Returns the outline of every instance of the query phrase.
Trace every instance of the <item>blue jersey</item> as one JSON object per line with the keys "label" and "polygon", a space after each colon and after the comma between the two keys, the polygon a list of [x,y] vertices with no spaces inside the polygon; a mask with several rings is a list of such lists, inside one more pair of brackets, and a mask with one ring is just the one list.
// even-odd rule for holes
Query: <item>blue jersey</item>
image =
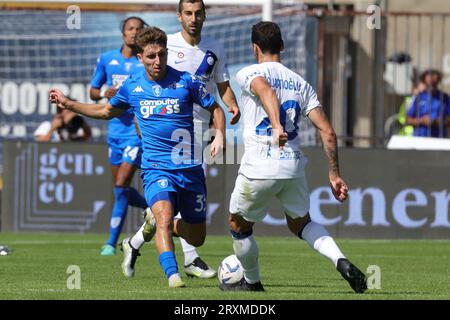
{"label": "blue jersey", "polygon": [[[104,52],[98,59],[97,64],[91,83],[91,87],[99,89],[106,83],[108,87],[120,87],[131,74],[141,72],[144,70],[143,66],[135,56],[128,58],[123,57],[120,49]],[[124,113],[120,116],[109,121],[108,128],[108,136],[115,138],[125,138],[127,139],[131,137],[138,139],[134,124],[132,111]]]}
{"label": "blue jersey", "polygon": [[430,94],[429,92],[425,91],[414,97],[407,112],[408,117],[418,118],[429,115],[432,121],[440,119],[442,124],[439,126],[431,126],[431,127],[422,125],[414,128],[414,136],[431,137],[446,137],[446,128],[444,124],[446,117],[450,116],[450,99],[448,95],[440,91],[435,92],[434,94]]}
{"label": "blue jersey", "polygon": [[214,104],[214,99],[208,92],[202,81],[186,72],[181,72],[167,66],[167,76],[158,82],[149,80],[145,72],[133,75],[127,79],[119,91],[109,102],[113,107],[132,110],[136,118],[142,138],[143,152],[141,163],[141,169],[147,169],[154,168],[171,170],[193,168],[202,164],[202,152],[201,147],[195,145],[193,131],[193,103],[197,104],[203,108],[208,109]]}

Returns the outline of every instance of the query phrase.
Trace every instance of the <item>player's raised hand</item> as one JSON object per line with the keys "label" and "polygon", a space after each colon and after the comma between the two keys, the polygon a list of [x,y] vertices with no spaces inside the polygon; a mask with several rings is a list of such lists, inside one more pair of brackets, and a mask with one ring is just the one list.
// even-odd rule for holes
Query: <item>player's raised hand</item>
{"label": "player's raised hand", "polygon": [[330,178],[330,184],[334,197],[340,202],[341,202],[345,201],[348,197],[348,187],[342,178],[338,176]]}
{"label": "player's raised hand", "polygon": [[49,100],[51,103],[55,103],[57,106],[58,107],[62,109],[67,109],[67,102],[70,101],[59,89],[54,88],[50,90],[49,95]]}
{"label": "player's raised hand", "polygon": [[231,117],[230,124],[232,125],[236,124],[239,120],[241,115],[239,108],[237,106],[233,106],[228,108],[228,112],[233,114],[232,119]]}

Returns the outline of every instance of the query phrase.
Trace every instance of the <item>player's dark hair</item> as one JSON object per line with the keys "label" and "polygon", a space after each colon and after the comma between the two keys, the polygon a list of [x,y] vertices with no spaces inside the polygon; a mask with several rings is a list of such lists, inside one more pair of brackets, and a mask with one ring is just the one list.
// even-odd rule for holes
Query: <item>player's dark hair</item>
{"label": "player's dark hair", "polygon": [[133,20],[137,20],[141,22],[143,28],[148,27],[148,25],[144,20],[140,18],[135,16],[131,16],[121,21],[120,26],[121,27],[119,27],[122,33],[123,34],[125,30],[125,27],[128,21]]}
{"label": "player's dark hair", "polygon": [[440,71],[433,69],[429,69],[424,71],[423,71],[419,77],[420,81],[425,82],[425,79],[427,75],[436,75],[438,78],[438,82],[441,82],[442,78],[442,73]]}
{"label": "player's dark hair", "polygon": [[191,4],[198,2],[200,2],[201,3],[203,12],[205,12],[205,6],[203,0],[180,0],[178,6],[178,11],[181,15],[182,9],[182,4],[185,3],[193,3]]}
{"label": "player's dark hair", "polygon": [[284,45],[281,33],[279,26],[275,23],[266,21],[262,21],[252,26],[252,34],[251,41],[259,47],[263,53],[267,53],[276,54],[280,53],[283,49]]}
{"label": "player's dark hair", "polygon": [[136,39],[137,49],[139,53],[142,53],[145,47],[149,44],[156,44],[160,45],[164,47],[167,47],[167,37],[166,33],[162,30],[156,27],[148,27],[146,28],[145,28],[138,34]]}

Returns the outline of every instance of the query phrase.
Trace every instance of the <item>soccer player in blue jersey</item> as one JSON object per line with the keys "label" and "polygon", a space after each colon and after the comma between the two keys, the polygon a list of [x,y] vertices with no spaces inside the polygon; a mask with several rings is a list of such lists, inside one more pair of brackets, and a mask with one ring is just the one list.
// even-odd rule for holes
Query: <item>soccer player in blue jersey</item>
{"label": "soccer player in blue jersey", "polygon": [[[110,223],[110,235],[108,241],[101,249],[101,255],[110,256],[116,253],[116,245],[127,213],[128,205],[145,209],[147,205],[144,198],[133,188],[129,186],[136,170],[140,166],[141,152],[141,142],[137,135],[133,121],[134,116],[132,112],[128,111],[116,118],[110,120],[108,126],[108,134],[109,160],[114,182],[114,194],[115,198]],[[137,17],[130,17],[122,21],[120,29],[123,35],[123,44],[121,48],[103,53],[98,59],[94,74],[91,83],[90,95],[92,100],[99,100],[103,98],[111,99],[117,92],[126,79],[132,74],[141,72],[145,69],[136,56],[137,51],[135,41],[136,35],[146,24],[143,20]],[[108,88],[104,91],[100,90],[105,83]]]}
{"label": "soccer player in blue jersey", "polygon": [[[155,27],[150,27],[142,31],[137,37],[138,57],[144,66],[145,72],[133,75],[128,78],[118,92],[107,104],[85,104],[70,100],[58,89],[51,89],[50,94],[50,101],[57,104],[59,108],[66,108],[95,119],[112,119],[130,110],[134,113],[142,137],[143,151],[141,167],[146,200],[156,220],[155,241],[160,263],[169,283],[169,287],[180,287],[184,286],[178,270],[172,236],[180,236],[195,247],[203,244],[206,234],[206,190],[204,173],[202,167],[201,147],[196,147],[193,132],[193,103],[211,111],[217,132],[211,146],[211,155],[215,156],[224,146],[224,121],[223,112],[208,92],[204,83],[188,73],[175,70],[167,65],[167,36],[163,31]],[[181,219],[172,219],[176,212],[181,212]]]}
{"label": "soccer player in blue jersey", "polygon": [[[180,0],[178,6],[178,18],[182,31],[168,35],[168,65],[179,71],[186,71],[198,77],[205,82],[208,91],[212,94],[217,90],[221,99],[232,115],[230,124],[235,124],[239,119],[240,114],[235,95],[230,85],[230,79],[226,60],[225,51],[222,44],[213,38],[202,35],[203,24],[206,19],[206,13],[205,6],[202,0]],[[132,252],[131,247],[140,250],[144,243],[151,241],[153,226],[147,221],[133,236],[122,241],[122,247],[124,254],[122,269],[125,276],[130,277],[134,276],[135,270],[135,259],[131,256]],[[188,244],[184,239],[179,238],[184,257],[184,271],[189,277],[212,278],[216,275],[216,271],[207,264],[199,255],[195,247]],[[199,106],[194,104],[194,129],[197,139],[205,141],[204,137],[209,127],[211,114]],[[146,215],[146,220],[151,219],[151,213],[147,208]]]}

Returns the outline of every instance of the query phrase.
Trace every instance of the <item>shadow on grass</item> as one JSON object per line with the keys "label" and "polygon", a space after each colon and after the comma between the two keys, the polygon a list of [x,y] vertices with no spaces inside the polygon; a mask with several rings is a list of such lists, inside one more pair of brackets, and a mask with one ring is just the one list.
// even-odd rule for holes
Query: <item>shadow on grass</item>
{"label": "shadow on grass", "polygon": [[427,292],[408,291],[391,291],[373,290],[369,290],[364,294],[377,295],[431,295],[431,293]]}
{"label": "shadow on grass", "polygon": [[326,286],[322,285],[301,284],[297,285],[293,284],[292,285],[288,284],[270,284],[268,285],[263,285],[267,288],[326,288]]}

